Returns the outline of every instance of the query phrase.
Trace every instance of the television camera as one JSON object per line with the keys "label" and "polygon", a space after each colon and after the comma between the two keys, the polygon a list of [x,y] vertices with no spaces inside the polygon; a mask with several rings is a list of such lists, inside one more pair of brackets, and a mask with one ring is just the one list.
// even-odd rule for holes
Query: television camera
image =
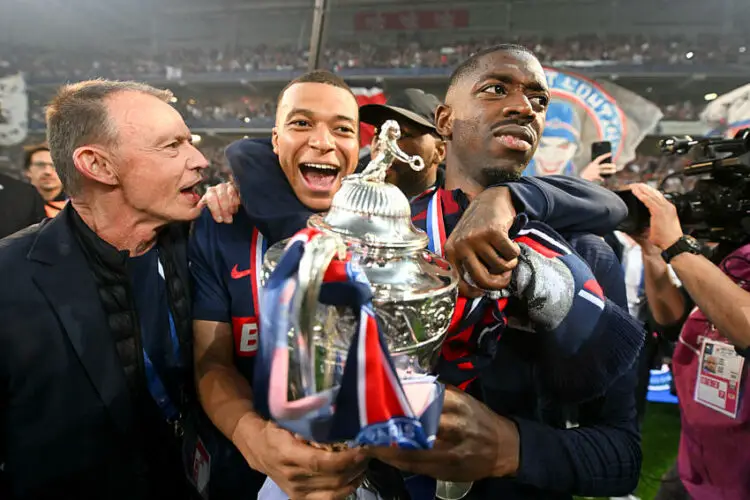
{"label": "television camera", "polygon": [[[690,155],[690,164],[682,171],[671,174],[662,181],[660,189],[669,178],[677,176],[688,177],[700,176],[692,190],[683,194],[666,193],[665,197],[675,206],[684,231],[699,240],[740,244],[750,240],[750,129],[743,129],[730,139],[712,137],[696,139],[690,137],[665,139],[660,142],[660,149],[664,155]],[[640,234],[648,227],[650,219],[648,209],[629,191],[617,192],[628,206],[629,214],[619,227],[621,231],[631,234]]]}

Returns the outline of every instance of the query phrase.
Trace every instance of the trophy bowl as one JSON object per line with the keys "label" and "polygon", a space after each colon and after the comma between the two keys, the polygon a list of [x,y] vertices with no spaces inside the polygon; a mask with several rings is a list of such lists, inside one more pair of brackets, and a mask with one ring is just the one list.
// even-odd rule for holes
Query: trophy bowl
{"label": "trophy bowl", "polygon": [[[384,182],[386,169],[397,159],[417,169],[423,168],[422,158],[406,156],[395,144],[401,134],[395,121],[388,121],[381,128],[377,155],[362,173],[347,176],[333,199],[329,213],[312,215],[307,226],[319,230],[345,248],[352,260],[365,274],[373,292],[373,306],[394,365],[400,378],[428,374],[432,370],[451,319],[457,295],[458,275],[448,261],[427,250],[428,236],[412,225],[409,201],[397,187]],[[303,312],[311,319],[307,342],[313,362],[298,361],[314,370],[314,374],[294,374],[294,362],[290,363],[290,395],[329,390],[339,385],[356,322],[352,310],[315,303],[306,306],[315,310]],[[264,284],[283,254],[286,242],[279,242],[268,249],[264,258],[262,278]],[[321,275],[334,256],[329,252],[312,264],[313,271]],[[321,276],[317,280],[307,277],[319,290]],[[316,387],[307,386],[311,381]]]}

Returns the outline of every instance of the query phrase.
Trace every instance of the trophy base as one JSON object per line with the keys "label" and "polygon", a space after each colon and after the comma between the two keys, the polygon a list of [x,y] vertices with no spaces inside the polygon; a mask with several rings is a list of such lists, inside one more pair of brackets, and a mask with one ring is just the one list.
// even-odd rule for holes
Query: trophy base
{"label": "trophy base", "polygon": [[468,495],[473,485],[473,482],[458,482],[442,481],[438,480],[436,490],[436,498],[442,500],[458,500],[462,499]]}

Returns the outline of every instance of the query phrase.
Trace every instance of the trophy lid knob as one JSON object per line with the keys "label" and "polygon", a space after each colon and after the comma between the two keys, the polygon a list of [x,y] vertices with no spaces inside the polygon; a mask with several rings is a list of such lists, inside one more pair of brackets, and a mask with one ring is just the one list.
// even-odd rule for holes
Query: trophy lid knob
{"label": "trophy lid knob", "polygon": [[424,161],[418,156],[409,156],[399,148],[397,142],[400,137],[399,125],[393,120],[388,120],[382,126],[374,148],[375,156],[361,174],[353,174],[343,179],[341,189],[334,195],[330,211],[325,216],[315,215],[310,218],[309,225],[327,232],[337,233],[350,243],[354,242],[373,247],[388,247],[396,249],[422,249],[427,246],[428,238],[426,234],[412,225],[411,218],[410,202],[397,186],[385,183],[386,171],[396,159],[418,171],[424,169]]}

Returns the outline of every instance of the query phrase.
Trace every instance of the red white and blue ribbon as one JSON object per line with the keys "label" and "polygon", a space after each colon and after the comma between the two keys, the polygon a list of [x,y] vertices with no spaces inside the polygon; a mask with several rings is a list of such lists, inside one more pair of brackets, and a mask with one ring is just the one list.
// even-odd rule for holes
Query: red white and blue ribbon
{"label": "red white and blue ribbon", "polygon": [[254,396],[257,409],[264,416],[311,441],[320,442],[348,442],[359,445],[392,446],[414,449],[429,449],[434,441],[442,405],[443,388],[431,376],[419,381],[429,388],[429,400],[420,414],[415,413],[392,362],[372,305],[372,290],[363,272],[348,257],[345,261],[334,259],[325,272],[319,298],[320,304],[350,307],[358,320],[346,358],[341,361],[341,386],[318,391],[312,382],[294,401],[288,398],[288,377],[293,363],[300,363],[301,371],[309,370],[309,354],[314,347],[305,345],[302,337],[298,335],[293,346],[289,346],[289,332],[293,329],[299,332],[299,325],[291,310],[293,297],[298,285],[297,273],[306,245],[322,234],[312,228],[298,232],[290,241],[264,289],[261,304],[261,339],[254,377]]}
{"label": "red white and blue ribbon", "polygon": [[428,206],[426,222],[427,226],[428,244],[428,249],[433,252],[441,256],[444,256],[444,244],[447,238],[443,214],[441,195],[441,188],[436,188],[430,199]]}

